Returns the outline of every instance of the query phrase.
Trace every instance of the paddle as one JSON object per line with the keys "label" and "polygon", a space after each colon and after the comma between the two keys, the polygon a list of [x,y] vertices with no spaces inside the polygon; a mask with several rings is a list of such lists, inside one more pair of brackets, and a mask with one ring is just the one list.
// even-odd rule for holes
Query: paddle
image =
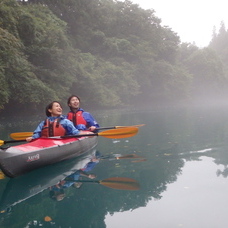
{"label": "paddle", "polygon": [[[126,127],[126,128],[107,130],[102,132],[91,134],[84,134],[76,135],[64,136],[50,137],[48,138],[56,139],[73,138],[84,137],[101,136],[107,138],[115,139],[118,138],[124,138],[131,137],[137,134],[138,132],[138,128],[136,127]],[[5,141],[1,140],[0,141],[0,146],[7,143],[13,143],[22,142],[26,141],[26,137],[15,137],[16,140]]]}
{"label": "paddle", "polygon": [[141,124],[139,125],[125,126],[116,126],[106,127],[96,128],[96,130],[100,130],[111,129],[115,129],[129,127],[140,127],[145,125],[146,124]]}
{"label": "paddle", "polygon": [[13,143],[24,142],[27,140],[23,139],[21,140],[12,140],[6,141],[0,140],[0,146],[1,146],[7,143]]}
{"label": "paddle", "polygon": [[[15,132],[17,133],[12,133],[11,132],[10,137],[13,139],[17,140],[24,139],[28,137],[31,137],[33,134],[33,132]],[[141,125],[124,126],[117,126],[107,127],[97,128],[97,130],[113,129],[125,128],[134,127],[140,127],[146,125],[144,124],[139,124]]]}
{"label": "paddle", "polygon": [[31,137],[33,134],[33,132],[19,132],[15,133],[11,133],[10,136],[11,138],[17,140],[24,139],[28,137]]}
{"label": "paddle", "polygon": [[85,183],[83,182],[94,183],[100,184],[102,185],[110,188],[124,190],[139,190],[140,186],[138,182],[135,180],[130,178],[120,177],[112,177],[102,180],[77,180],[67,179],[67,178],[64,180],[69,181],[76,182],[80,182]]}

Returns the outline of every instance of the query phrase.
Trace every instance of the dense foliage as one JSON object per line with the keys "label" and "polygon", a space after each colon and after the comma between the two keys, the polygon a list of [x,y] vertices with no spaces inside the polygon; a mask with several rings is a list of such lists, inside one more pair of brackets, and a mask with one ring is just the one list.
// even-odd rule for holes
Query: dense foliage
{"label": "dense foliage", "polygon": [[228,37],[224,24],[222,24],[218,34],[215,33],[209,47],[201,49],[192,44],[182,43],[176,33],[169,28],[161,26],[161,20],[156,17],[153,10],[145,10],[130,1],[102,0],[30,0],[26,1],[6,0],[0,0],[0,81],[2,86],[0,93],[0,109],[10,109],[16,105],[22,109],[28,106],[35,109],[53,100],[59,100],[65,103],[68,96],[75,94],[80,95],[84,103],[91,106],[110,107],[139,103],[150,104],[174,104],[210,100],[217,101],[226,97],[228,68],[225,64],[228,57],[227,45]]}

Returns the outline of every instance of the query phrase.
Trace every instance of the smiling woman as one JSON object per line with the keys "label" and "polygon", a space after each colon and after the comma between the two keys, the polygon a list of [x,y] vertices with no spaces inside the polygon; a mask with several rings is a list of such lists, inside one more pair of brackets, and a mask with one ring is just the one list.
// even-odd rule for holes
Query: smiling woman
{"label": "smiling woman", "polygon": [[[64,117],[62,114],[62,107],[60,103],[56,101],[54,101],[47,105],[47,106],[45,110],[47,118],[38,125],[32,136],[25,139],[29,142],[33,139],[44,137],[62,136],[69,135],[76,135],[80,134],[80,131],[76,128],[74,126],[72,122]],[[88,132],[88,133],[93,134],[93,133]]]}
{"label": "smiling woman", "polygon": [[68,99],[67,103],[70,109],[70,111],[67,116],[68,119],[73,122],[74,125],[77,129],[82,130],[88,130],[92,132],[97,132],[97,128],[99,128],[99,125],[92,115],[88,112],[86,112],[81,108],[80,107],[80,99],[79,97],[75,95],[71,95]]}
{"label": "smiling woman", "polygon": [[49,104],[46,108],[46,114],[49,118],[50,116],[54,117],[57,117],[61,115],[62,115],[62,108],[60,103],[56,101],[53,101],[53,102]]}

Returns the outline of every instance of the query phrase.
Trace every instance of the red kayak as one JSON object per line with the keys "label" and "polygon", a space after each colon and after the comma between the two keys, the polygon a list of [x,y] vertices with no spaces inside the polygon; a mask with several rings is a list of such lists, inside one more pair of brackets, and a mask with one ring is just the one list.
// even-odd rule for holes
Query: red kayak
{"label": "red kayak", "polygon": [[15,177],[31,171],[38,168],[65,160],[82,155],[83,154],[93,148],[97,145],[97,136],[92,137],[68,138],[38,138],[31,142],[19,145],[9,147],[9,148],[0,150],[0,168],[6,176],[11,177]]}

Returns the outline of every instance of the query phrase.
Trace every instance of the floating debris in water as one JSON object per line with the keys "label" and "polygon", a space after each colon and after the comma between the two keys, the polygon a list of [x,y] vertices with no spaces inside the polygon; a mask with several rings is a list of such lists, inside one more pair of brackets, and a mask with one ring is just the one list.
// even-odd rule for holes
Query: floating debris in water
{"label": "floating debris in water", "polygon": [[48,216],[45,216],[44,219],[45,222],[49,222],[52,221],[52,218]]}

